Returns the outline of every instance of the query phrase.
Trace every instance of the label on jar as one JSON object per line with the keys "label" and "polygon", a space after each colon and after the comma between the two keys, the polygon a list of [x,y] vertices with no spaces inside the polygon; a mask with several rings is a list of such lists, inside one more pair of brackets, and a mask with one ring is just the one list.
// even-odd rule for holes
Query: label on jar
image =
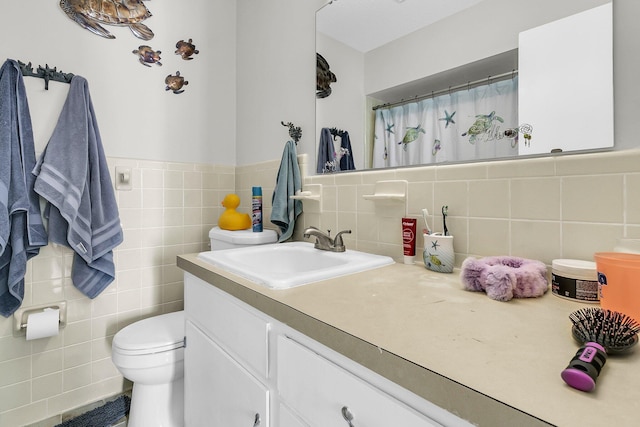
{"label": "label on jar", "polygon": [[564,297],[584,302],[598,302],[598,282],[596,281],[577,279],[568,278],[552,273],[552,290],[553,294]]}

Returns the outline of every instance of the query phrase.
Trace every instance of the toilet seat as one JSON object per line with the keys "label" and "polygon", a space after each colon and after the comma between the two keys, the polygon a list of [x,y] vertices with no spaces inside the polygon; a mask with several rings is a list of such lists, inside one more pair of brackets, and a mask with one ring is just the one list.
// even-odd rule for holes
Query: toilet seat
{"label": "toilet seat", "polygon": [[127,326],[118,332],[114,337],[112,345],[113,351],[123,355],[140,355],[160,353],[169,351],[184,347],[185,326],[184,311],[178,311],[141,320]]}

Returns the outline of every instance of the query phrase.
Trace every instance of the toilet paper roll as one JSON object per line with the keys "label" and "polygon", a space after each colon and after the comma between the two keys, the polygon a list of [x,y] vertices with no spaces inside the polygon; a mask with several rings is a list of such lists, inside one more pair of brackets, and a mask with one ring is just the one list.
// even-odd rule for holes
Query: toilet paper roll
{"label": "toilet paper roll", "polygon": [[43,312],[33,313],[28,316],[26,330],[26,340],[31,340],[54,336],[57,336],[59,332],[59,309],[46,308]]}

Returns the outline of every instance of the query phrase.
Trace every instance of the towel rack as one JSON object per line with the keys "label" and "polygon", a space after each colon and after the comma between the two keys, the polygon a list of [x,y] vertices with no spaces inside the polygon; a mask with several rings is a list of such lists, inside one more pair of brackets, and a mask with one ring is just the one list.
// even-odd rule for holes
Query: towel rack
{"label": "towel rack", "polygon": [[300,139],[302,135],[302,131],[300,127],[296,127],[293,123],[290,122],[286,123],[282,121],[281,120],[281,124],[286,127],[289,127],[289,134],[291,138],[292,138],[296,145]]}
{"label": "towel rack", "polygon": [[57,67],[50,68],[47,63],[44,68],[40,64],[35,72],[34,71],[31,62],[26,64],[18,60],[19,65],[23,76],[36,77],[45,79],[45,90],[48,90],[48,84],[50,80],[66,83],[70,83],[72,78],[75,76],[71,73],[64,73],[61,71],[57,71]]}

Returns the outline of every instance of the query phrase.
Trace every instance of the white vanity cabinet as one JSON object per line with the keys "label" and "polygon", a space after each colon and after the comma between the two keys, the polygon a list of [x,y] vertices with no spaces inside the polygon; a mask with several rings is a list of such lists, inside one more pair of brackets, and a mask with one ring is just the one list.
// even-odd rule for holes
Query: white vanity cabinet
{"label": "white vanity cabinet", "polygon": [[191,274],[185,273],[186,346],[185,351],[185,427],[378,427],[401,426],[405,427],[470,426],[467,422],[396,385],[360,365],[274,319]]}

